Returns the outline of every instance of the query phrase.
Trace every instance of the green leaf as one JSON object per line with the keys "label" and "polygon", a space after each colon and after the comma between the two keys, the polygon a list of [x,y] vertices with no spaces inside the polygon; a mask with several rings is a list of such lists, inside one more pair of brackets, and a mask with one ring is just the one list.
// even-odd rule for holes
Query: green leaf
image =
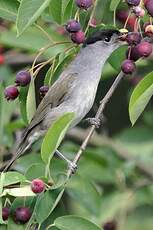
{"label": "green leaf", "polygon": [[83,206],[90,212],[94,214],[96,216],[98,216],[100,210],[101,198],[99,194],[93,185],[87,179],[83,179],[82,177],[76,175],[73,179],[74,180],[69,181],[69,182],[67,186],[67,191],[72,198],[74,199]]}
{"label": "green leaf", "polygon": [[11,218],[9,218],[8,223],[8,225],[7,230],[16,230],[14,229],[21,230],[25,230],[26,229],[25,226],[27,225],[23,224],[25,225],[21,224],[23,225],[15,223],[15,221]]}
{"label": "green leaf", "polygon": [[3,221],[2,214],[2,198],[0,196],[0,225],[6,223]]}
{"label": "green leaf", "polygon": [[1,230],[8,230],[7,225],[3,224],[2,226],[1,224]]}
{"label": "green leaf", "polygon": [[0,0],[0,18],[3,18],[7,20],[14,21],[16,20],[16,17],[19,4],[16,0]]}
{"label": "green leaf", "polygon": [[3,186],[7,187],[6,186],[18,183],[24,182],[26,180],[25,176],[17,172],[6,172],[5,175],[5,179],[3,183]]}
{"label": "green leaf", "polygon": [[21,87],[20,89],[19,100],[20,106],[20,110],[22,118],[26,125],[27,124],[28,124],[27,114],[26,107],[26,101],[28,90],[28,88],[26,87]]}
{"label": "green leaf", "polygon": [[64,217],[60,217],[56,219],[54,223],[56,227],[62,230],[73,230],[71,229],[80,230],[101,230],[103,229],[99,227],[93,223],[89,221],[88,220],[81,217],[75,216],[62,216]]}
{"label": "green leaf", "polygon": [[[40,31],[36,28],[34,28],[30,27],[29,29],[24,32],[25,33],[18,37],[16,35],[16,31],[5,31],[2,33],[1,34],[0,39],[0,43],[1,43],[10,47],[17,47],[25,50],[34,51],[34,52],[39,50],[43,47],[47,46],[49,43],[48,38]],[[55,57],[58,53],[62,52],[67,48],[69,47],[69,44],[64,44],[59,46],[57,46],[53,48],[48,49],[44,55],[50,58],[53,57]],[[58,41],[66,41],[67,39],[60,35],[51,28],[49,28],[48,32],[53,39],[53,40]]]}
{"label": "green leaf", "polygon": [[71,54],[66,55],[62,61],[58,63],[55,69],[52,77],[53,81],[57,80],[57,79],[62,72],[64,68],[68,65],[74,56],[74,53],[69,53]]}
{"label": "green leaf", "polygon": [[62,22],[64,23],[68,21],[70,18],[71,20],[73,5],[74,1],[73,0],[69,0],[67,4],[63,14],[63,18]]}
{"label": "green leaf", "polygon": [[43,221],[47,219],[47,218],[51,213],[54,209],[60,200],[62,195],[63,195],[64,190],[60,191],[62,192],[57,193],[57,191],[53,191],[49,190],[47,192],[42,194],[35,207],[35,210],[36,214],[35,212],[36,220],[39,222],[37,223],[42,223]]}
{"label": "green leaf", "polygon": [[133,126],[137,120],[144,110],[147,105],[153,94],[153,72],[152,72],[146,76],[136,87],[133,92],[130,99],[129,107],[129,111],[130,119]]}
{"label": "green leaf", "polygon": [[8,193],[10,196],[19,197],[26,197],[35,196],[36,194],[32,192],[32,191],[30,186],[26,186],[22,187],[9,189],[5,189],[3,192],[2,196],[6,196]]}
{"label": "green leaf", "polygon": [[127,48],[126,46],[122,47],[118,48],[120,49],[115,50],[108,60],[108,61],[112,66],[115,70],[120,71],[121,69],[121,64],[124,59],[125,59],[125,55]]}
{"label": "green leaf", "polygon": [[28,169],[29,170],[27,170],[25,175],[27,179],[32,181],[33,179],[38,178],[45,176],[45,165],[41,163],[34,163],[36,164],[32,164]]}
{"label": "green leaf", "polygon": [[36,109],[36,102],[35,91],[35,87],[34,80],[35,79],[31,78],[31,82],[29,87],[29,91],[28,92],[26,105],[27,115],[28,123],[29,121],[29,124],[32,119],[35,113]]}
{"label": "green leaf", "polygon": [[61,24],[62,20],[62,0],[57,0],[59,1],[55,0],[51,0],[49,7],[49,10],[52,17],[55,21],[56,22],[59,24]]}
{"label": "green leaf", "polygon": [[20,35],[22,33],[38,19],[41,14],[49,4],[50,2],[50,0],[21,0],[21,1],[18,12],[17,21],[17,27],[18,35]]}
{"label": "green leaf", "polygon": [[112,11],[116,10],[116,9],[118,6],[121,0],[111,0],[110,7],[111,12]]}
{"label": "green leaf", "polygon": [[2,172],[0,175],[0,196],[2,194],[3,190],[4,183],[5,179],[5,174]]}
{"label": "green leaf", "polygon": [[68,128],[74,117],[74,113],[67,113],[62,116],[56,121],[53,124],[48,131],[43,141],[41,148],[41,154],[42,160],[46,163],[48,163],[49,159],[51,159],[56,149],[57,149],[61,142]]}
{"label": "green leaf", "polygon": [[45,77],[44,81],[44,85],[48,85],[49,87],[49,82],[51,81],[52,77],[52,65],[48,70]]}

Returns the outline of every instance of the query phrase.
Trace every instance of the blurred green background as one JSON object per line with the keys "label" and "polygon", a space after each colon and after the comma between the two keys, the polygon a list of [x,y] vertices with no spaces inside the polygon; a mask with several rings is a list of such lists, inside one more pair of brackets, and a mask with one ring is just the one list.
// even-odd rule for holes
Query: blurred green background
{"label": "blurred green background", "polygon": [[[147,59],[138,61],[136,73],[132,76],[126,76],[123,80],[113,96],[104,113],[104,123],[98,130],[82,157],[79,164],[77,174],[72,177],[61,201],[56,209],[51,215],[43,224],[41,229],[45,229],[50,220],[62,215],[71,214],[75,214],[85,217],[101,226],[109,222],[116,222],[117,226],[115,230],[153,230],[153,187],[150,182],[150,173],[153,181],[153,116],[152,99],[142,115],[134,126],[132,127],[129,119],[128,108],[130,96],[134,88],[140,80],[152,70],[152,64],[153,58],[152,56]],[[13,83],[17,72],[22,69],[30,67],[38,50],[48,44],[48,40],[40,29],[36,26],[31,27],[18,37],[16,36],[15,15],[18,5],[18,1],[12,1],[13,4],[10,3],[10,11],[14,12],[9,18],[7,13],[3,11],[2,5],[5,1],[0,1],[0,45],[1,55],[4,55],[5,61],[0,66],[0,166],[10,158],[10,154],[14,149],[16,141],[20,139],[22,130],[28,125],[21,115],[20,108],[25,104],[23,100],[19,101],[7,102],[4,96],[4,88]],[[99,85],[96,99],[93,108],[86,117],[93,117],[97,110],[100,100],[107,92],[119,71],[121,62],[125,57],[125,47],[119,50],[108,60]],[[42,175],[44,172],[40,155],[40,150],[41,140],[33,146],[30,156],[28,153],[19,159],[15,168],[26,175],[29,180]],[[63,25],[70,17],[65,15],[65,22],[59,21],[59,17],[53,13],[51,7],[46,9],[37,22],[50,36],[54,41],[69,41],[69,37],[63,30]],[[88,127],[85,122],[81,122],[79,126],[68,133],[60,148],[60,150],[72,160],[81,143]],[[53,76],[53,81],[57,78],[59,74],[72,58],[77,50],[72,50],[67,56],[62,53],[67,45],[50,48],[41,58],[43,61],[56,56],[58,63]],[[113,24],[113,11],[110,11],[110,0],[99,0],[95,16],[97,23]],[[38,73],[35,83],[37,105],[40,102],[39,89],[43,83],[47,72],[51,66],[47,65]],[[57,158],[54,158],[51,172],[56,175],[65,172],[67,168],[66,164]],[[122,0],[117,9],[119,11],[129,11],[127,6]],[[87,12],[83,12],[80,17],[82,21],[87,21],[91,11]],[[118,27],[123,28],[122,22],[117,20]],[[59,52],[61,58],[57,58]]]}

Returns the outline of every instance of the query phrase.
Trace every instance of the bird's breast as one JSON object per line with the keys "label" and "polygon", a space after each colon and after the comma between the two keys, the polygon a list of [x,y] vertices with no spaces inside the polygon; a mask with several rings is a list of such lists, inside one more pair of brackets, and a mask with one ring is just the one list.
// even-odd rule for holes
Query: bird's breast
{"label": "bird's breast", "polygon": [[93,84],[88,84],[83,82],[79,85],[75,86],[72,91],[72,93],[70,96],[70,103],[72,107],[75,114],[76,114],[76,118],[74,122],[74,126],[75,125],[81,121],[89,111],[93,105],[97,89],[97,88],[98,87]]}

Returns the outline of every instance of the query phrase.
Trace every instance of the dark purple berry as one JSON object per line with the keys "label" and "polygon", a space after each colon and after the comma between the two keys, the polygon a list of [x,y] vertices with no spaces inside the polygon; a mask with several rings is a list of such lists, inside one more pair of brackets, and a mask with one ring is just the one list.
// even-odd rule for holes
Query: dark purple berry
{"label": "dark purple berry", "polygon": [[128,51],[127,52],[127,58],[131,60],[136,61],[140,58],[140,56],[138,52],[136,47],[129,47]]}
{"label": "dark purple berry", "polygon": [[139,43],[136,47],[138,53],[140,57],[146,57],[150,56],[153,50],[152,47],[152,45],[148,42],[142,41],[144,42]]}
{"label": "dark purple berry", "polygon": [[135,63],[131,60],[125,59],[127,60],[124,60],[121,67],[122,71],[126,74],[131,74],[135,71],[136,67]]}
{"label": "dark purple berry", "polygon": [[5,88],[4,94],[6,99],[9,100],[14,100],[18,97],[19,93],[18,89],[16,88],[18,87],[12,86],[7,86],[9,87]]}
{"label": "dark purple berry", "polygon": [[45,85],[41,87],[40,86],[39,92],[40,90],[40,94],[43,98],[49,90],[49,86],[45,86]]}
{"label": "dark purple berry", "polygon": [[71,36],[71,39],[74,43],[79,44],[83,43],[85,40],[85,35],[83,31],[79,31],[75,33],[74,32]]}
{"label": "dark purple berry", "polygon": [[15,81],[17,85],[22,86],[26,86],[30,83],[31,79],[30,73],[27,71],[21,71],[17,73],[16,77],[16,81]]}
{"label": "dark purple berry", "polygon": [[145,7],[150,15],[153,17],[153,0],[147,0],[145,4]]}
{"label": "dark purple berry", "polygon": [[144,17],[145,13],[145,10],[139,6],[136,6],[133,10],[133,14],[134,12],[136,16],[139,17]]}
{"label": "dark purple berry", "polygon": [[104,224],[103,229],[106,230],[116,230],[117,226],[116,222],[114,221],[110,222],[108,222]]}
{"label": "dark purple berry", "polygon": [[10,211],[9,208],[5,207],[3,207],[2,210],[2,217],[4,221],[8,219]]}
{"label": "dark purple berry", "polygon": [[141,34],[137,32],[130,32],[132,33],[128,33],[127,37],[127,41],[129,45],[135,45],[141,42]]}
{"label": "dark purple berry", "polygon": [[20,207],[16,208],[14,215],[14,218],[15,222],[24,224],[25,223],[29,221],[27,220],[29,220],[31,216],[31,212],[29,208],[25,207]]}
{"label": "dark purple berry", "polygon": [[140,0],[126,0],[127,4],[131,6],[138,6],[140,4]]}
{"label": "dark purple berry", "polygon": [[79,32],[77,31],[81,30],[81,26],[79,22],[78,21],[73,19],[73,20],[68,21],[68,23],[66,25],[66,30],[70,33]]}
{"label": "dark purple berry", "polygon": [[75,0],[76,2],[76,4],[79,8],[87,10],[87,9],[93,5],[93,0]]}
{"label": "dark purple berry", "polygon": [[34,179],[31,183],[31,190],[35,193],[40,193],[44,191],[45,189],[45,185],[43,181],[39,179]]}

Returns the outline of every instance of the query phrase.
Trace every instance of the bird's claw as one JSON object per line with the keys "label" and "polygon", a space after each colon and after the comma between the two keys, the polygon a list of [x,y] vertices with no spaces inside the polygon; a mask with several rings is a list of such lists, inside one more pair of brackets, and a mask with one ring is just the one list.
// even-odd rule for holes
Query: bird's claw
{"label": "bird's claw", "polygon": [[78,167],[77,164],[73,163],[74,162],[69,162],[69,164],[68,164],[70,171],[71,169],[72,174],[75,174]]}
{"label": "bird's claw", "polygon": [[101,123],[101,120],[97,118],[87,118],[86,120],[89,124],[93,125],[97,128],[99,128]]}

